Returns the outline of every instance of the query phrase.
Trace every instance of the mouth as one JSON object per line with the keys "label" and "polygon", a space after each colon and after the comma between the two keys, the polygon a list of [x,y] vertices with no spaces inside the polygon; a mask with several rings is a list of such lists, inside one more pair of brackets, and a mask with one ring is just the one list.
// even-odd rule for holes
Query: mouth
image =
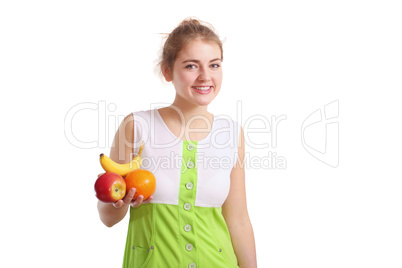
{"label": "mouth", "polygon": [[213,88],[212,86],[193,86],[192,88],[198,93],[203,94],[207,94],[211,92]]}

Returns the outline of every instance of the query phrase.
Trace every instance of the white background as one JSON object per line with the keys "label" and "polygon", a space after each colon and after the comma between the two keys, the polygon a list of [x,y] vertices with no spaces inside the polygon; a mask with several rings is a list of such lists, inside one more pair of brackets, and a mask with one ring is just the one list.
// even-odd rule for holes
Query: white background
{"label": "white background", "polygon": [[[98,159],[99,153],[109,153],[116,119],[133,111],[148,109],[152,103],[170,103],[175,95],[172,86],[163,84],[153,71],[161,43],[160,33],[169,33],[184,17],[195,16],[212,24],[224,41],[224,80],[221,93],[209,108],[213,114],[228,114],[236,120],[240,112],[243,121],[257,114],[267,117],[287,115],[277,128],[277,147],[259,149],[248,143],[247,152],[252,156],[265,156],[270,151],[286,159],[286,169],[248,167],[246,172],[249,213],[254,227],[259,267],[283,268],[306,267],[312,268],[333,267],[402,267],[401,126],[401,104],[396,91],[401,90],[402,54],[402,11],[395,1],[228,1],[81,1],[2,1],[0,6],[1,170],[1,267],[121,267],[128,217],[112,228],[104,227],[98,217],[93,187],[97,174],[102,172]],[[314,158],[305,150],[301,141],[301,125],[311,113],[334,101],[339,101],[339,165],[334,168]],[[112,111],[106,110],[107,120],[98,118],[100,109],[76,113],[69,127],[77,140],[98,143],[87,149],[77,146],[65,135],[65,119],[73,107],[82,103],[111,105]],[[258,133],[252,139],[254,143],[271,143],[271,133]],[[317,148],[324,140],[323,132],[312,141]],[[262,120],[253,127],[263,127]]]}

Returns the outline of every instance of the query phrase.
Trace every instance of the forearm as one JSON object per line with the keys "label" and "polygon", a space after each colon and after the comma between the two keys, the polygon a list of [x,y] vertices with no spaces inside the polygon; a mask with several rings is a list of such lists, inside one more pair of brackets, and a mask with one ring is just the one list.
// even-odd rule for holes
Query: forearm
{"label": "forearm", "polygon": [[235,253],[237,257],[240,268],[256,268],[257,266],[256,256],[255,241],[252,226],[249,219],[247,219],[242,222],[232,226],[228,226],[232,241]]}
{"label": "forearm", "polygon": [[114,207],[113,204],[108,203],[104,203],[100,201],[98,201],[98,209],[99,215],[101,220],[106,226],[111,227],[121,221],[125,216],[128,210],[129,206],[128,204],[124,204],[119,208]]}

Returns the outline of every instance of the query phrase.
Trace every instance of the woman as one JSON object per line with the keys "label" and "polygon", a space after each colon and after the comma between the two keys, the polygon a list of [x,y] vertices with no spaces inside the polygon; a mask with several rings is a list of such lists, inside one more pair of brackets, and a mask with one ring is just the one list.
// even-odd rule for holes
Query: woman
{"label": "woman", "polygon": [[127,163],[138,150],[140,143],[145,144],[142,154],[144,160],[143,167],[153,172],[157,181],[157,187],[155,193],[145,201],[141,195],[134,201],[135,188],[129,189],[125,198],[113,204],[98,203],[100,218],[105,225],[112,226],[122,220],[130,207],[130,218],[123,267],[213,267],[256,267],[256,257],[254,237],[247,210],[245,189],[244,154],[244,136],[241,127],[229,118],[212,114],[207,110],[208,106],[219,93],[222,81],[222,69],[223,53],[221,41],[211,28],[194,19],[189,19],[182,22],[168,37],[164,45],[160,67],[162,73],[167,82],[172,82],[176,91],[175,101],[168,107],[135,112],[126,117],[117,131],[110,155],[116,162]]}

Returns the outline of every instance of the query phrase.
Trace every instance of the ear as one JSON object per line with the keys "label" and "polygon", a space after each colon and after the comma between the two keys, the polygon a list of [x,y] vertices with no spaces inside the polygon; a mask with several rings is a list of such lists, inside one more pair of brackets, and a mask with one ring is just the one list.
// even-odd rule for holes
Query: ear
{"label": "ear", "polygon": [[171,82],[173,79],[173,77],[171,71],[166,66],[162,66],[162,73],[164,77],[167,82]]}

